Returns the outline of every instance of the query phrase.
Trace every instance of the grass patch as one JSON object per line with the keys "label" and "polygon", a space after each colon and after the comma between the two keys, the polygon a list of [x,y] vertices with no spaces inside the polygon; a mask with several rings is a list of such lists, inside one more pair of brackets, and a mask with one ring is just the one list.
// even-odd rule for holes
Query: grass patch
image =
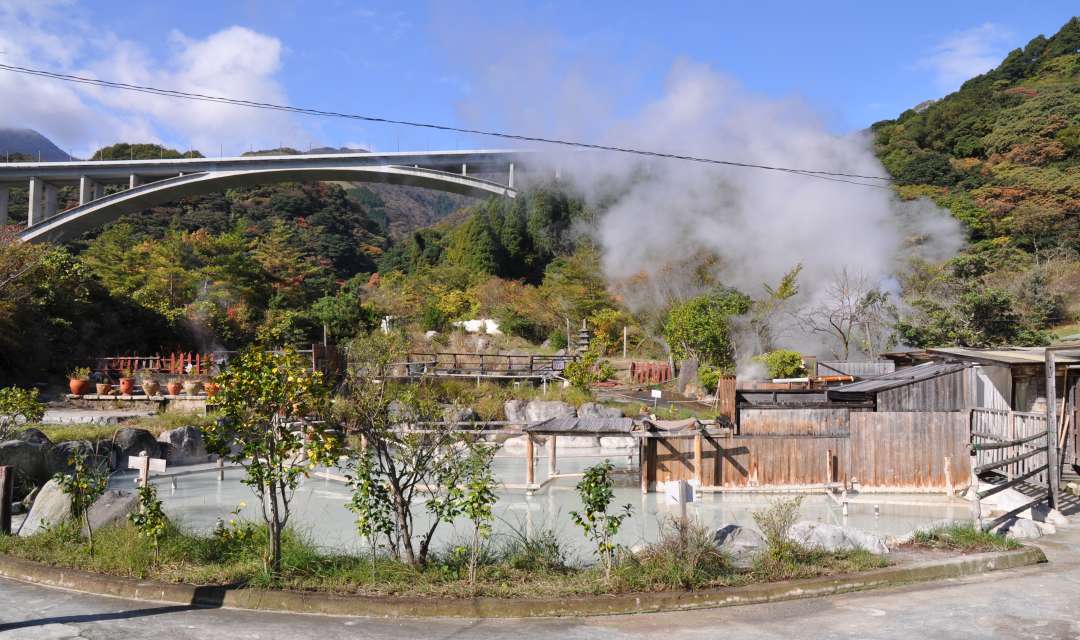
{"label": "grass patch", "polygon": [[290,529],[283,538],[282,574],[272,579],[265,570],[266,532],[262,526],[252,527],[252,535],[232,539],[186,533],[171,522],[160,542],[160,553],[156,556],[151,545],[129,524],[95,531],[95,553],[92,558],[75,524],[68,523],[27,538],[0,535],[0,553],[58,566],[73,567],[112,575],[200,585],[225,584],[342,594],[441,597],[564,597],[619,593],[698,589],[739,585],[758,581],[834,574],[882,566],[886,561],[864,552],[829,554],[808,551],[791,557],[779,570],[737,569],[712,544],[710,530],[697,524],[667,525],[660,541],[633,554],[623,549],[610,581],[605,580],[602,566],[572,563],[554,532],[544,531],[528,536],[520,533],[489,542],[482,555],[475,586],[469,585],[467,555],[462,546],[453,544],[434,555],[428,566],[417,569],[382,555],[373,560],[361,551],[354,555],[330,552],[315,545],[305,536]]}
{"label": "grass patch", "polygon": [[965,553],[972,553],[1013,550],[1023,547],[1019,542],[999,534],[983,531],[972,523],[959,523],[951,525],[935,528],[928,531],[919,531],[913,536],[912,544],[919,547],[944,550]]}
{"label": "grass patch", "polygon": [[163,413],[150,416],[140,417],[127,420],[119,424],[32,424],[27,426],[39,429],[54,443],[79,440],[93,441],[111,439],[116,431],[122,428],[138,428],[147,430],[156,437],[165,431],[186,426],[204,427],[213,419],[209,416],[195,413]]}

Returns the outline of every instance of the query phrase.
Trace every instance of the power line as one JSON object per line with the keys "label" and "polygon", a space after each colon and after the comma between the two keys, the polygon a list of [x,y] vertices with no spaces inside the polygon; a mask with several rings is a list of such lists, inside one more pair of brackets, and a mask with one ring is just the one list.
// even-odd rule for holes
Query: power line
{"label": "power line", "polygon": [[767,170],[828,179],[832,177],[839,181],[864,186],[881,186],[838,178],[891,181],[892,177],[785,167],[710,158],[623,147],[595,144],[576,141],[466,128],[307,108],[218,96],[112,81],[5,64],[0,64],[0,70],[75,83],[197,101],[209,102],[314,116],[339,118],[485,136],[519,141],[540,143],[637,155],[649,157],[687,161],[708,164]]}

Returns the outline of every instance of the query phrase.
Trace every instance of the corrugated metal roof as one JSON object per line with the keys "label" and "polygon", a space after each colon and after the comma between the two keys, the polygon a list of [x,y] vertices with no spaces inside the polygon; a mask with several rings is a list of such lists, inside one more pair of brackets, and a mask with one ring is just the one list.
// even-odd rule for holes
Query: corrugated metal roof
{"label": "corrugated metal roof", "polygon": [[[1043,347],[1009,347],[992,349],[962,348],[939,348],[927,349],[927,353],[978,361],[986,361],[1004,364],[1043,364],[1045,360],[1045,351]],[[1055,355],[1057,361],[1064,364],[1071,364],[1080,363],[1080,357],[1057,351]]]}
{"label": "corrugated metal roof", "polygon": [[959,371],[970,366],[966,363],[931,362],[900,369],[890,373],[837,387],[828,391],[830,399],[834,394],[867,393],[871,394],[934,378],[935,377]]}
{"label": "corrugated metal roof", "polygon": [[523,428],[525,432],[539,434],[577,434],[592,435],[627,434],[631,432],[635,421],[631,418],[577,417],[561,417],[530,423]]}

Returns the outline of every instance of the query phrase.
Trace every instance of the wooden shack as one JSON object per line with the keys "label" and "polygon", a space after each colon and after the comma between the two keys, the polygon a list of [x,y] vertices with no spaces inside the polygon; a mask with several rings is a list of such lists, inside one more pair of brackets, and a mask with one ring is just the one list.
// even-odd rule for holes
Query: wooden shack
{"label": "wooden shack", "polygon": [[875,411],[884,412],[909,411],[958,411],[967,409],[971,406],[970,395],[971,390],[966,372],[970,365],[962,362],[928,362],[837,387],[827,391],[828,400],[835,402],[856,402],[871,405]]}

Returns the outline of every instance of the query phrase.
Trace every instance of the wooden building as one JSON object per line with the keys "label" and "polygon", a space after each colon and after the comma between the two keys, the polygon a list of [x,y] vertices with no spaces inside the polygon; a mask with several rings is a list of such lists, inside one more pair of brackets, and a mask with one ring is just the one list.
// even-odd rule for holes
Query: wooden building
{"label": "wooden building", "polygon": [[874,411],[887,412],[910,411],[960,411],[970,407],[970,387],[968,377],[969,364],[961,362],[928,362],[875,377],[840,386],[827,391],[827,398],[833,402],[861,403],[873,407]]}

